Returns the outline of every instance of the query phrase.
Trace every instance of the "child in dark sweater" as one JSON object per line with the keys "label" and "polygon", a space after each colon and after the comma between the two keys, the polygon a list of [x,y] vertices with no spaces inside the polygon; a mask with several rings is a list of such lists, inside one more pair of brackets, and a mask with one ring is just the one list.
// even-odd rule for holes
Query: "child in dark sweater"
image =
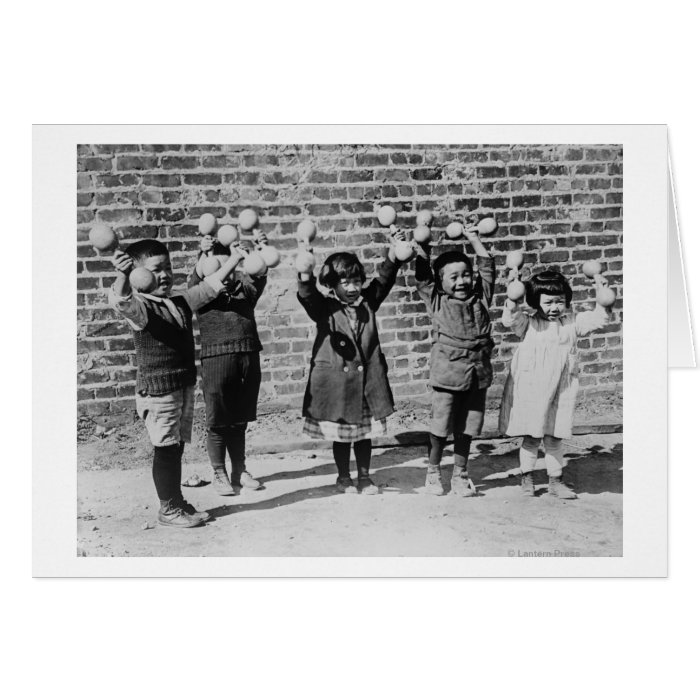
{"label": "child in dark sweater", "polygon": [[428,493],[442,496],[445,492],[440,477],[441,458],[448,434],[453,433],[455,458],[451,486],[453,494],[464,496],[476,496],[476,490],[468,475],[467,463],[471,441],[482,429],[487,387],[492,383],[491,354],[494,343],[491,338],[491,323],[488,308],[492,300],[495,276],[495,263],[475,231],[468,231],[467,236],[476,254],[478,273],[474,275],[471,261],[463,252],[453,251],[439,255],[431,271],[428,244],[419,246],[416,261],[416,277],[418,293],[424,301],[432,319],[433,333],[430,363],[430,384],[432,388],[432,411],[429,462],[425,486]]}
{"label": "child in dark sweater", "polygon": [[[172,294],[173,274],[168,250],[162,242],[155,240],[141,240],[114,254],[113,261],[118,276],[109,293],[110,303],[127,321],[133,333],[137,360],[136,406],[139,416],[144,420],[154,451],[152,474],[160,505],[158,523],[167,526],[191,528],[209,520],[208,512],[199,512],[183,498],[180,484],[184,445],[191,439],[196,376],[192,312],[215,299],[223,288],[222,282],[238,262],[233,256],[217,271],[186,291]],[[133,292],[129,280],[129,274],[135,265],[146,268],[154,275],[157,286],[149,293]]]}
{"label": "child in dark sweater", "polygon": [[[197,312],[201,338],[202,385],[205,401],[207,429],[207,450],[213,470],[213,485],[219,495],[235,495],[234,487],[258,489],[261,484],[246,470],[245,449],[245,435],[248,422],[255,421],[261,377],[259,354],[262,348],[258,334],[254,312],[257,303],[266,285],[267,276],[251,277],[242,270],[237,269],[224,283],[224,291],[217,298],[199,308]],[[202,282],[201,264],[210,250],[217,255],[228,251],[210,236],[205,236],[200,243],[201,255],[189,281],[191,289]],[[245,256],[240,248],[234,248],[232,254],[239,262]],[[231,462],[231,477],[227,474],[225,462],[227,451]],[[262,232],[256,231],[257,240],[264,245],[268,241]]]}

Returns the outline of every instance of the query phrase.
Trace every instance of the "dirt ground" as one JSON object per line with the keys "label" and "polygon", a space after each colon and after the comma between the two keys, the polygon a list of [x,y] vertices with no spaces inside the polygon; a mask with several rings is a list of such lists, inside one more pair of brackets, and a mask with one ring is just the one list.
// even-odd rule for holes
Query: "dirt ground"
{"label": "dirt ground", "polygon": [[[577,501],[560,501],[546,495],[546,475],[538,461],[538,498],[522,497],[516,476],[518,440],[483,440],[474,443],[469,471],[481,494],[479,498],[437,497],[423,493],[426,458],[424,446],[404,446],[375,449],[371,471],[382,492],[377,496],[343,495],[335,493],[336,470],[329,450],[310,450],[279,454],[252,454],[248,460],[249,471],[263,482],[263,489],[230,497],[219,497],[210,486],[182,489],[189,501],[213,514],[216,519],[197,529],[181,530],[156,526],[157,504],[150,475],[150,447],[122,430],[102,439],[91,437],[79,445],[78,492],[78,553],[85,556],[506,556],[534,551],[566,552],[573,556],[622,556],[622,478],[623,434],[577,435],[567,442],[568,465],[564,478],[580,494]],[[185,450],[184,479],[195,473],[209,480],[209,468],[200,446],[194,444]],[[445,482],[449,480],[452,452],[446,449]],[[119,452],[119,434],[132,440]],[[278,431],[276,440],[285,439]]]}

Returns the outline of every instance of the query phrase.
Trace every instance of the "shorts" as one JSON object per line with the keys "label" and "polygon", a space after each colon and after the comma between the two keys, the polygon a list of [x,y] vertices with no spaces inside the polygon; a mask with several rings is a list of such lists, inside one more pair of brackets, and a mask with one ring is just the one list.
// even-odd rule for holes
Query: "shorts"
{"label": "shorts", "polygon": [[431,433],[439,437],[447,437],[450,433],[454,436],[465,434],[473,437],[479,434],[483,428],[487,388],[481,389],[477,386],[467,391],[452,391],[432,388],[432,406]]}
{"label": "shorts", "polygon": [[257,417],[257,405],[261,380],[260,357],[258,352],[241,352],[202,358],[202,388],[205,400],[206,420],[207,427],[223,427],[255,421]]}
{"label": "shorts", "polygon": [[167,394],[156,396],[136,394],[136,409],[140,418],[144,420],[151,443],[157,447],[163,447],[191,441],[194,409],[194,386],[188,386]]}

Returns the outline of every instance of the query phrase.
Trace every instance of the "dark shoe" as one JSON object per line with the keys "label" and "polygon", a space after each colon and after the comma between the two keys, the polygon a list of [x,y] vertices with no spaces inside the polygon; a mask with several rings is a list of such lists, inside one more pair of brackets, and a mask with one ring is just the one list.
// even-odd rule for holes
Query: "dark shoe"
{"label": "dark shoe", "polygon": [[534,477],[532,472],[527,472],[522,474],[521,479],[521,490],[524,495],[530,497],[535,497],[535,490]]}
{"label": "dark shoe", "polygon": [[357,494],[358,491],[351,477],[338,477],[336,484],[336,488],[340,493],[349,494]]}
{"label": "dark shoe", "polygon": [[551,496],[562,499],[577,499],[577,494],[571,489],[563,483],[561,476],[555,477],[550,476],[549,479],[548,491]]}
{"label": "dark shoe", "polygon": [[260,481],[253,478],[248,471],[243,471],[238,478],[237,482],[239,483],[235,484],[243,488],[254,490],[260,489],[261,485]]}
{"label": "dark shoe", "polygon": [[201,523],[207,522],[211,519],[211,515],[206,511],[197,511],[194,506],[183,499],[178,505],[185,513],[194,519]]}
{"label": "dark shoe", "polygon": [[202,521],[188,514],[178,505],[171,501],[161,501],[161,505],[157,519],[159,524],[170,527],[189,528],[200,526]]}
{"label": "dark shoe", "polygon": [[379,494],[379,489],[374,483],[368,476],[362,476],[358,478],[358,490],[360,494],[365,495],[375,495]]}
{"label": "dark shoe", "polygon": [[429,465],[428,470],[426,475],[425,488],[426,493],[433,495],[444,495],[445,491],[441,481],[440,470],[440,466]]}
{"label": "dark shoe", "polygon": [[218,495],[227,496],[236,495],[228,476],[225,467],[213,467],[213,475],[212,484],[215,490]]}
{"label": "dark shoe", "polygon": [[472,480],[470,479],[466,470],[459,467],[455,466],[451,480],[451,494],[463,497],[473,497],[478,495],[476,488]]}

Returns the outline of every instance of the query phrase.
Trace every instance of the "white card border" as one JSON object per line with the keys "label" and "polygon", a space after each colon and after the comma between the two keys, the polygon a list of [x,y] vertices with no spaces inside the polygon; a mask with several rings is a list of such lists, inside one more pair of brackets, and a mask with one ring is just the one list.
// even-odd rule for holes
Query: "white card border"
{"label": "white card border", "polygon": [[[327,125],[203,126],[181,125],[99,125],[53,126],[34,126],[33,139],[33,572],[34,576],[421,576],[665,576],[667,572],[667,308],[667,128],[663,125]],[[464,558],[188,558],[182,557],[110,558],[76,557],[76,466],[75,241],[76,145],[80,143],[274,143],[278,142],[349,143],[440,143],[623,144],[624,153],[624,224],[623,239],[624,311],[623,344],[625,452],[623,556],[614,558],[521,559],[468,557]]]}

